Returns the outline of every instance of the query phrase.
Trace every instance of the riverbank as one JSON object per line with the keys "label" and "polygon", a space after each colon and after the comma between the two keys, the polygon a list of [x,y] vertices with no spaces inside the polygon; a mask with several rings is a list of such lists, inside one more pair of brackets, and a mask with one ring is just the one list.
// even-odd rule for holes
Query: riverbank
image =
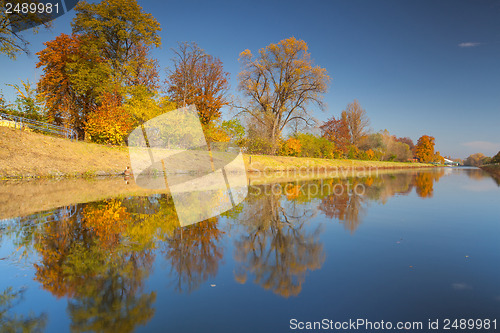
{"label": "riverbank", "polygon": [[[0,126],[0,179],[48,178],[73,178],[77,177],[90,178],[101,176],[107,176],[120,175],[130,165],[130,161],[127,147],[108,146],[82,142],[72,142],[68,140]],[[345,172],[346,170],[401,169],[429,167],[434,167],[428,164],[349,160],[337,160],[314,158],[304,158],[273,156],[245,155],[244,160],[247,172],[260,174],[280,171],[285,172],[289,175],[315,171],[334,171]]]}
{"label": "riverbank", "polygon": [[483,170],[487,172],[494,178],[496,182],[500,185],[500,165],[496,164],[497,165],[486,165],[479,167]]}

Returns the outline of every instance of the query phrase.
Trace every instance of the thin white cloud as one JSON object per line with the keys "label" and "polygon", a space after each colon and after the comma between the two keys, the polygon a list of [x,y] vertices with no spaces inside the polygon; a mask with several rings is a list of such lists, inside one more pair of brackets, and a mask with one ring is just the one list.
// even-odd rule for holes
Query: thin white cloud
{"label": "thin white cloud", "polygon": [[458,290],[463,290],[472,289],[472,287],[465,283],[454,283],[451,285],[453,289]]}
{"label": "thin white cloud", "polygon": [[479,46],[482,43],[476,42],[464,42],[457,45],[462,48],[467,48]]}
{"label": "thin white cloud", "polygon": [[468,142],[462,143],[462,145],[474,149],[478,152],[482,152],[483,154],[494,153],[500,151],[500,143],[496,142],[482,141],[470,141],[472,142]]}

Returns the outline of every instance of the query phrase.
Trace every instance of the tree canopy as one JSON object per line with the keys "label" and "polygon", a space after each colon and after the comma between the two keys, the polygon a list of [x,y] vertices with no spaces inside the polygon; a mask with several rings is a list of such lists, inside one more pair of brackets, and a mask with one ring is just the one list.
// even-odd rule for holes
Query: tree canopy
{"label": "tree canopy", "polygon": [[173,67],[169,72],[167,84],[169,84],[168,91],[170,99],[180,106],[195,105],[200,117],[201,122],[205,125],[212,121],[217,121],[221,116],[221,108],[229,103],[227,96],[229,85],[229,73],[224,71],[221,60],[205,53],[196,43],[183,42],[178,44],[178,49],[174,50],[175,56],[173,60]]}
{"label": "tree canopy", "polygon": [[249,106],[243,107],[243,111],[251,115],[254,121],[258,122],[264,129],[264,134],[270,141],[273,146],[273,151],[277,149],[276,144],[282,132],[289,122],[299,119],[308,122],[310,118],[309,105],[314,104],[322,108],[324,107],[322,96],[327,90],[330,79],[325,68],[314,66],[305,41],[292,37],[271,45],[259,50],[258,56],[254,56],[249,49],[242,52],[239,59],[242,65],[242,69],[239,75],[239,88],[249,100]]}

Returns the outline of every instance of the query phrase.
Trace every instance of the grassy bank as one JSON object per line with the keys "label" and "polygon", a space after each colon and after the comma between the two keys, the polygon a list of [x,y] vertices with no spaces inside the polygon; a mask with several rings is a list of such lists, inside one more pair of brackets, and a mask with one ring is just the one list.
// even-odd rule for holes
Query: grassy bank
{"label": "grassy bank", "polygon": [[339,159],[306,158],[302,158],[278,156],[271,156],[253,155],[251,156],[245,156],[245,160],[248,172],[277,171],[292,170],[307,169],[311,170],[352,169],[402,169],[411,168],[434,167],[430,164],[394,162],[374,161],[349,160]]}
{"label": "grassy bank", "polygon": [[90,176],[98,174],[121,174],[129,163],[128,150],[124,147],[110,147],[82,142],[73,142],[69,140],[5,127],[0,127],[0,177],[17,178],[31,177]]}
{"label": "grassy bank", "polygon": [[[25,178],[38,177],[42,178],[61,177],[86,177],[121,174],[130,163],[127,147],[115,147],[83,142],[72,142],[68,140],[4,127],[0,127],[0,178]],[[291,157],[246,155],[244,158],[247,169],[250,173],[257,173],[279,171],[289,171],[338,170],[380,169],[395,169],[418,168],[432,166],[418,163],[407,163],[349,160],[334,160],[314,158],[299,158]]]}

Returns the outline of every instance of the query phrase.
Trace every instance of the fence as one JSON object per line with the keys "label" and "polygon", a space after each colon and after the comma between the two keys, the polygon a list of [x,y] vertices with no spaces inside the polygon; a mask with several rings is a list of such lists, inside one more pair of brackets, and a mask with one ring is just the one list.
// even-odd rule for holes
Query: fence
{"label": "fence", "polygon": [[0,121],[8,121],[13,123],[14,127],[19,129],[28,128],[43,132],[57,135],[62,136],[71,140],[77,140],[77,135],[75,131],[64,127],[51,124],[22,117],[3,113],[0,112]]}

